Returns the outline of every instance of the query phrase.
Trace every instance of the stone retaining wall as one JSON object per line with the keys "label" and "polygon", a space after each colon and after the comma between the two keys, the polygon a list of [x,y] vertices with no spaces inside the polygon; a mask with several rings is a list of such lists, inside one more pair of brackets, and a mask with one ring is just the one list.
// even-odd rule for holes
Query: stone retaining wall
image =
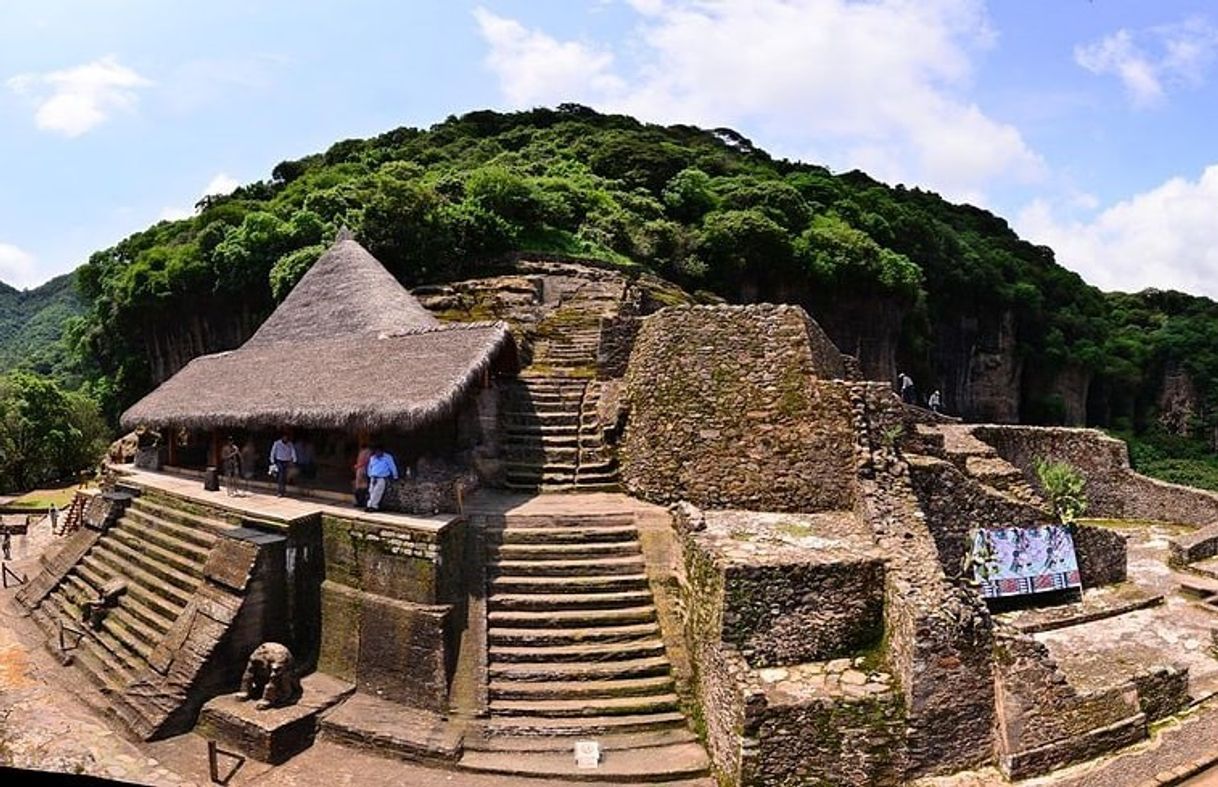
{"label": "stone retaining wall", "polygon": [[1064,461],[1078,468],[1086,478],[1086,492],[1089,503],[1086,515],[1104,518],[1147,519],[1202,526],[1218,522],[1218,494],[1153,479],[1134,472],[1130,466],[1126,444],[1096,430],[1069,428],[983,425],[972,428],[973,435],[994,447],[1002,457],[1022,470],[1031,484],[1040,490],[1035,471],[1035,460]]}
{"label": "stone retaining wall", "polygon": [[628,490],[647,500],[669,504],[683,498],[703,507],[782,511],[821,511],[853,508],[854,498],[851,427],[843,388],[817,382],[846,373],[839,353],[801,308],[789,306],[672,307],[644,319],[626,376],[628,420],[620,453],[622,479]]}

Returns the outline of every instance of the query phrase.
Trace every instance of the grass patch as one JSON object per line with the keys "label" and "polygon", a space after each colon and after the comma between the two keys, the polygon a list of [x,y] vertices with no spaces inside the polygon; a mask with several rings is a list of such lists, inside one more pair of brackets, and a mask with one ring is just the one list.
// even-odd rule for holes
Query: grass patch
{"label": "grass patch", "polygon": [[67,508],[75,496],[77,485],[72,485],[55,489],[40,489],[32,490],[15,499],[8,505],[12,507],[32,510],[47,510],[52,504],[61,509]]}
{"label": "grass patch", "polygon": [[779,532],[785,535],[796,538],[802,538],[815,535],[815,528],[805,523],[793,522],[783,522],[776,525],[775,529]]}

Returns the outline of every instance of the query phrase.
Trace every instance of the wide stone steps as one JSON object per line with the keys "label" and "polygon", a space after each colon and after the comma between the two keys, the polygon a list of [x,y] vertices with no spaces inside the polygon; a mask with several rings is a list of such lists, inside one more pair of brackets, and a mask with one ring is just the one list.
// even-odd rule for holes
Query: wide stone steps
{"label": "wide stone steps", "polygon": [[635,542],[637,538],[637,529],[632,525],[617,526],[537,527],[487,528],[484,532],[488,542],[503,544],[543,544],[547,545],[568,544],[597,544],[611,542]]}
{"label": "wide stone steps", "polygon": [[[495,734],[481,727],[472,727],[466,736],[463,744],[467,751],[533,752],[561,752],[569,757],[572,747],[571,741],[565,737],[535,737]],[[601,735],[597,741],[603,752],[652,748],[697,742],[697,736],[690,730],[683,728],[671,728],[642,732]]]}
{"label": "wide stone steps", "polygon": [[510,595],[531,594],[545,594],[552,595],[558,592],[586,595],[601,592],[620,592],[646,590],[648,586],[646,576],[642,574],[621,574],[617,575],[588,575],[572,577],[495,577],[490,580],[491,593],[501,593]]}
{"label": "wide stone steps", "polygon": [[510,777],[523,777],[553,780],[557,783],[612,782],[633,784],[656,783],[674,784],[705,775],[709,765],[705,752],[695,742],[636,751],[607,753],[602,763],[595,769],[577,769],[569,752],[534,752],[522,754],[516,751],[468,751],[461,760],[460,767],[467,771]]}
{"label": "wide stone steps", "polygon": [[636,542],[621,541],[615,542],[589,542],[568,544],[558,543],[509,543],[491,547],[491,555],[501,559],[562,559],[572,557],[600,558],[605,557],[621,557],[641,554]]}
{"label": "wide stone steps", "polygon": [[[129,567],[121,574],[128,582],[128,595],[134,596],[139,602],[161,618],[168,621],[174,620],[189,601],[189,595],[162,583],[155,578],[133,567]],[[90,554],[76,567],[76,571],[94,587],[100,587],[105,581],[118,575],[112,565],[103,562],[95,555]]]}
{"label": "wide stone steps", "polygon": [[189,555],[198,560],[204,560],[216,541],[215,537],[206,532],[160,518],[146,511],[130,508],[124,513],[122,524],[138,532],[162,547]]}
{"label": "wide stone steps", "polygon": [[650,589],[592,593],[548,594],[516,593],[495,594],[490,600],[490,609],[495,610],[526,610],[601,609],[618,609],[629,606],[651,605],[652,599]]}
{"label": "wide stone steps", "polygon": [[669,712],[677,708],[678,698],[673,692],[640,696],[587,697],[572,699],[490,700],[491,713],[498,716],[523,716],[547,718],[574,718],[648,714]]}
{"label": "wide stone steps", "polygon": [[669,676],[670,665],[666,657],[650,657],[594,662],[562,662],[542,663],[518,662],[490,664],[488,673],[492,679],[532,682],[543,681],[596,681],[625,680],[653,676]]}
{"label": "wide stone steps", "polygon": [[201,572],[206,553],[200,558],[196,552],[189,555],[167,549],[145,538],[145,534],[131,529],[121,520],[118,525],[112,528],[108,536],[134,552],[142,555],[153,564],[175,572],[184,577],[189,577],[194,585],[201,576]]}
{"label": "wide stone steps", "polygon": [[490,656],[492,661],[509,662],[591,662],[615,660],[624,660],[664,655],[665,651],[663,642],[657,638],[629,642],[601,644],[506,646],[490,645]]}
{"label": "wide stone steps", "polygon": [[612,716],[575,718],[565,717],[516,717],[492,718],[485,723],[490,736],[576,736],[632,733],[671,728],[685,728],[685,718],[678,710],[658,713]]}
{"label": "wide stone steps", "polygon": [[[133,637],[130,646],[142,657],[147,657],[149,651],[163,638],[165,631],[149,625],[131,610],[132,600],[127,593],[120,600],[119,606],[108,611],[103,625],[110,627],[115,624],[123,629],[124,634],[119,639],[126,639],[126,635]],[[64,589],[65,595],[75,606],[83,608],[83,602],[96,597],[95,590],[76,577],[69,577]]]}
{"label": "wide stone steps", "polygon": [[493,645],[516,646],[541,645],[566,645],[586,643],[600,643],[623,642],[658,637],[660,633],[658,625],[652,622],[627,625],[599,626],[591,625],[572,628],[555,628],[542,626],[524,627],[493,627],[488,630],[488,641]]}
{"label": "wide stone steps", "polygon": [[601,574],[637,574],[645,570],[642,555],[636,555],[587,559],[565,559],[553,560],[531,559],[500,559],[495,567],[495,572],[501,576],[545,576],[574,575],[590,573]]}
{"label": "wide stone steps", "polygon": [[147,553],[132,548],[118,539],[112,537],[109,535],[100,541],[89,556],[96,556],[105,564],[112,567],[115,573],[124,578],[128,578],[128,571],[133,575],[129,578],[146,583],[148,577],[152,577],[151,587],[155,588],[158,582],[170,586],[163,588],[165,595],[185,605],[198,584],[199,576],[189,574],[159,563]]}
{"label": "wide stone steps", "polygon": [[604,698],[671,694],[674,689],[674,681],[670,675],[657,675],[648,677],[611,680],[559,681],[550,680],[534,682],[507,680],[492,680],[489,687],[490,697],[497,700],[539,700]]}
{"label": "wide stone steps", "polygon": [[[81,640],[82,645],[86,640],[95,644],[100,652],[94,655],[112,672],[122,681],[129,682],[140,667],[143,656],[106,627],[110,620],[105,621],[102,629],[98,630],[83,625],[81,621],[80,608],[65,597],[57,590],[43,602],[53,621],[63,620],[74,628],[85,631],[85,636]],[[58,625],[52,634],[57,637]]]}
{"label": "wide stone steps", "polygon": [[[217,536],[237,528],[237,526],[225,521],[206,515],[198,514],[170,505],[166,505],[156,500],[141,496],[134,500],[129,511],[140,511],[145,512],[164,521],[180,525],[199,534],[199,538],[210,538],[212,544]],[[202,544],[210,542],[199,542]]]}
{"label": "wide stone steps", "polygon": [[656,611],[654,605],[648,604],[630,607],[590,608],[581,609],[559,608],[536,608],[525,611],[506,609],[497,604],[493,604],[487,620],[494,626],[510,628],[577,628],[634,625],[655,621]]}

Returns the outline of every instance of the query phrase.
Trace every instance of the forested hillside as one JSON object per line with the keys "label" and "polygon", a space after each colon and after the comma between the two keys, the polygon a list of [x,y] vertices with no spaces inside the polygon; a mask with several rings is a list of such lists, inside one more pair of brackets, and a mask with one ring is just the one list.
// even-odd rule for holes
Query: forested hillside
{"label": "forested hillside", "polygon": [[924,393],[941,387],[948,409],[976,419],[1087,423],[1141,430],[1165,416],[1178,431],[1218,425],[1218,303],[1170,292],[1107,296],[1055,263],[1052,250],[1021,241],[1002,219],[980,209],[950,204],[931,192],[883,185],[858,172],[836,175],[819,166],[774,159],[732,130],[653,125],[566,105],[520,113],[473,112],[426,129],[401,128],[371,139],[341,141],[323,153],[277,165],[269,179],[205,201],[194,218],[158,224],[96,254],[77,273],[88,313],[70,332],[78,369],[111,417],[197,354],[234,347],[244,339],[315,259],[344,224],[408,286],[479,275],[507,250],[536,250],[648,268],[693,290],[711,291],[731,301],[789,301],[804,304],[845,352],[858,355],[868,376],[891,380],[900,367],[912,373]]}
{"label": "forested hillside", "polygon": [[68,274],[56,278],[35,289],[20,291],[0,282],[0,371],[23,369],[71,380],[71,365],[65,344],[60,341],[71,319],[83,313],[84,307],[75,285],[75,274]]}

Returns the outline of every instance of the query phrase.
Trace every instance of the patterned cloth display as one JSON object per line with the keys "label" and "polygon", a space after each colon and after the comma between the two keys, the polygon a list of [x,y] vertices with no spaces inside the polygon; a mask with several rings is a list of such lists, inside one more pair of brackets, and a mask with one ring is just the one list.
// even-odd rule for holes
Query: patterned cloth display
{"label": "patterned cloth display", "polygon": [[1072,536],[1065,525],[1050,526],[979,529],[971,533],[972,544],[969,559],[974,578],[979,585],[983,596],[989,598],[1037,593],[1082,587]]}

